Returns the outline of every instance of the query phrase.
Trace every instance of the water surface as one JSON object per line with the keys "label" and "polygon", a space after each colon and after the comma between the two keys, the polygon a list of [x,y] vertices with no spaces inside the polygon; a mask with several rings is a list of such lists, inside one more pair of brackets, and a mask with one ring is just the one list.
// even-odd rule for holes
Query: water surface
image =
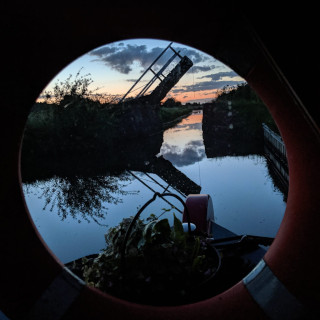
{"label": "water surface", "polygon": [[[210,143],[210,138],[204,141],[202,124],[203,116],[202,111],[194,111],[191,115],[163,133],[163,140],[158,154],[154,154],[161,164],[167,159],[172,167],[165,165],[173,176],[178,177],[178,169],[185,178],[173,185],[167,178],[168,174],[160,177],[156,170],[148,171],[148,164],[154,160],[145,156],[141,165],[130,164],[125,170],[105,170],[97,174],[75,175],[53,176],[47,179],[41,179],[22,184],[27,204],[32,218],[42,237],[54,254],[64,263],[74,260],[83,256],[99,252],[105,245],[104,235],[110,227],[117,225],[123,218],[134,215],[144,203],[152,197],[155,191],[162,192],[164,188],[181,196],[190,178],[190,188],[212,196],[216,223],[237,234],[245,234],[274,237],[282,220],[286,204],[282,193],[277,187],[269,172],[266,159],[261,152],[244,155],[229,154],[209,158],[206,153]],[[170,208],[171,205],[159,198],[145,210],[142,217],[146,217],[151,213],[162,214],[162,208]],[[175,198],[166,198],[172,204],[182,211],[182,205]],[[163,215],[172,220],[172,213]],[[174,211],[180,216],[179,211]]]}

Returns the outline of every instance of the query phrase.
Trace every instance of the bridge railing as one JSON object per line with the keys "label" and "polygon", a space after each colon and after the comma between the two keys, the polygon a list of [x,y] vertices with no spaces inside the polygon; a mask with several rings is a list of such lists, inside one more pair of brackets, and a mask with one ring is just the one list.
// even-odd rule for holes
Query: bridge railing
{"label": "bridge railing", "polygon": [[264,133],[264,137],[280,154],[282,156],[286,158],[287,156],[285,145],[281,137],[273,131],[265,124],[263,123],[262,125]]}

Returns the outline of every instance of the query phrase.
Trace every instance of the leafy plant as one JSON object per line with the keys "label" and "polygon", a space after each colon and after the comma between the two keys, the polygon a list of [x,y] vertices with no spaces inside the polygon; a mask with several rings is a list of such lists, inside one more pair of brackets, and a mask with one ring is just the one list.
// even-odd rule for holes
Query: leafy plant
{"label": "leafy plant", "polygon": [[124,219],[119,225],[111,229],[105,236],[107,247],[94,259],[83,259],[83,276],[88,284],[101,290],[123,299],[141,303],[167,305],[182,303],[189,299],[194,290],[198,290],[199,286],[210,278],[217,270],[219,263],[219,258],[216,251],[206,242],[205,238],[184,232],[182,222],[174,215],[173,227],[170,226],[168,219],[159,219],[152,213],[146,220],[136,219],[127,242],[124,243],[126,234],[133,217]]}

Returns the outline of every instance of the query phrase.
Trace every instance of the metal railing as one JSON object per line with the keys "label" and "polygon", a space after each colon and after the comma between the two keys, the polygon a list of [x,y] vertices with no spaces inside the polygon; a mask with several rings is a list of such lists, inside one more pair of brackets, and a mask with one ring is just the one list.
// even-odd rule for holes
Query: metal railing
{"label": "metal railing", "polygon": [[264,137],[280,154],[281,155],[286,158],[287,156],[285,145],[281,137],[273,131],[265,124],[263,123],[262,125],[264,133]]}

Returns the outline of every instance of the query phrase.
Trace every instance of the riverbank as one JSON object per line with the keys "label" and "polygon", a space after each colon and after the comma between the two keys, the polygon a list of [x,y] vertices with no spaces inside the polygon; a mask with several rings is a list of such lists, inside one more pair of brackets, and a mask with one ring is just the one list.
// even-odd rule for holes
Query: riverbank
{"label": "riverbank", "polygon": [[185,117],[191,114],[193,110],[193,108],[188,106],[180,106],[178,107],[161,107],[160,110],[160,116],[162,123],[163,127],[167,128],[175,124]]}
{"label": "riverbank", "polygon": [[208,157],[212,158],[224,156],[243,155],[243,156],[253,154],[264,155],[263,142],[263,133],[262,124],[264,123],[278,133],[278,129],[268,110],[261,100],[246,83],[232,90],[229,89],[221,93],[215,101],[210,104],[203,105],[203,137],[206,147],[206,153]]}
{"label": "riverbank", "polygon": [[59,105],[40,103],[34,105],[28,119],[25,130],[22,148],[22,177],[24,182],[37,176],[43,178],[54,175],[62,175],[66,172],[88,172],[92,166],[98,166],[105,169],[136,167],[159,152],[163,139],[162,131],[174,124],[193,111],[188,107],[166,107],[134,104],[130,105],[102,105],[98,103],[82,99],[67,105],[63,104]]}

